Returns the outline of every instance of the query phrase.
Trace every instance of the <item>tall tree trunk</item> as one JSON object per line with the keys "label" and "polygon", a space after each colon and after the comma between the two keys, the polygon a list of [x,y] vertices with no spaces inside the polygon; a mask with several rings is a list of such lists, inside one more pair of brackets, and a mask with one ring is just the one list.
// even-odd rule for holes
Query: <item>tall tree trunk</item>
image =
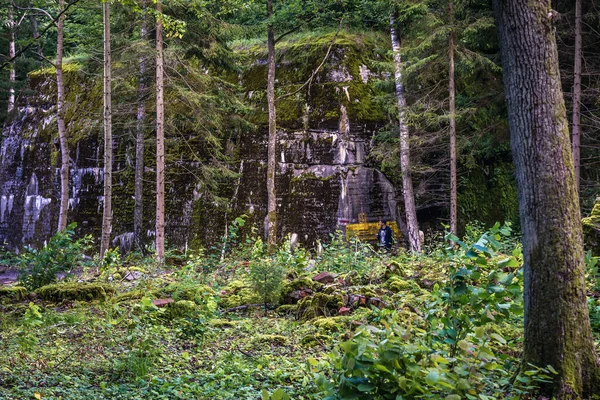
{"label": "tall tree trunk", "polygon": [[410,164],[410,155],[409,132],[405,120],[405,113],[406,101],[404,97],[404,90],[402,80],[402,69],[399,37],[396,31],[396,19],[393,12],[390,15],[390,27],[391,37],[395,66],[395,84],[398,112],[400,143],[400,164],[402,175],[403,195],[405,207],[406,223],[408,234],[408,240],[411,251],[421,253],[421,243],[416,212]]}
{"label": "tall tree trunk", "polygon": [[582,46],[581,28],[582,20],[582,4],[581,0],[576,0],[575,7],[575,45],[574,68],[573,99],[572,128],[572,145],[574,161],[576,187],[579,188],[580,182],[580,126],[581,104],[581,76]]}
{"label": "tall tree trunk", "polygon": [[16,52],[15,39],[16,22],[15,22],[12,3],[8,8],[8,18],[9,40],[9,59],[13,60],[10,65],[9,76],[9,89],[8,108],[8,112],[10,112],[14,109],[15,105],[15,93],[16,73],[15,62],[14,60]]}
{"label": "tall tree trunk", "polygon": [[60,182],[61,180],[61,194],[59,210],[58,231],[66,230],[69,201],[69,164],[70,160],[67,135],[64,118],[65,110],[65,100],[63,70],[62,71],[63,47],[64,21],[65,0],[58,0],[60,15],[57,22],[57,54],[55,63],[57,83],[57,120],[61,157]]}
{"label": "tall tree trunk", "polygon": [[267,91],[269,129],[268,142],[267,181],[267,205],[268,205],[266,222],[267,238],[268,246],[272,250],[276,244],[277,219],[276,206],[275,178],[276,162],[276,142],[277,138],[276,127],[275,85],[275,48],[274,31],[272,19],[273,13],[272,0],[267,0],[267,14],[269,19],[268,26],[268,68]]}
{"label": "tall tree trunk", "polygon": [[100,252],[100,258],[103,259],[104,255],[110,244],[110,237],[112,229],[112,147],[113,143],[112,136],[112,119],[111,96],[111,53],[110,42],[111,38],[110,25],[110,2],[106,0],[103,5],[104,43],[104,94],[103,98],[104,102],[104,188],[103,214],[102,233]]}
{"label": "tall tree trunk", "polygon": [[512,147],[518,191],[520,215],[523,237],[525,318],[524,361],[541,367],[552,365],[559,373],[551,385],[543,388],[544,394],[560,398],[589,398],[600,392],[600,370],[592,336],[586,301],[581,221],[569,138],[568,125],[560,81],[557,53],[550,0],[493,0],[500,39]]}
{"label": "tall tree trunk", "polygon": [[[40,36],[38,28],[37,19],[34,13],[30,13],[29,17],[31,26],[33,39],[36,40],[37,53],[40,57],[43,56],[43,52],[41,44],[39,40],[38,40]],[[33,0],[29,0],[29,7],[33,9],[34,5]]]}
{"label": "tall tree trunk", "polygon": [[[143,252],[144,248],[142,238],[143,212],[143,190],[144,160],[144,147],[145,131],[144,127],[145,121],[145,102],[144,98],[146,89],[146,65],[147,61],[144,54],[140,59],[138,98],[137,114],[136,137],[136,157],[134,187],[134,242],[139,251]],[[146,0],[142,0],[143,13],[142,17],[141,38],[142,41],[147,41],[149,37],[147,24],[148,19],[146,10],[147,4]]]}
{"label": "tall tree trunk", "polygon": [[455,91],[454,38],[454,13],[453,0],[449,0],[449,23],[450,27],[449,36],[449,118],[450,132],[449,131],[450,146],[450,231],[453,235],[457,235],[457,162],[456,139],[455,99]]}
{"label": "tall tree trunk", "polygon": [[164,133],[164,71],[163,48],[162,0],[157,0],[156,6],[157,10],[156,31],[156,258],[159,263],[164,263],[164,238],[165,218],[164,211],[165,207],[164,200],[165,160]]}

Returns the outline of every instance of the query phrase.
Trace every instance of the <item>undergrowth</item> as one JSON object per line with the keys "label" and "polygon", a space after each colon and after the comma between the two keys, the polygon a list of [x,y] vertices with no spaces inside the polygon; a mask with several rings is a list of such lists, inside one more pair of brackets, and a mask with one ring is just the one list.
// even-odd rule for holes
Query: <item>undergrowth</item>
{"label": "undergrowth", "polygon": [[[122,257],[112,250],[107,259],[77,277],[78,281],[51,287],[68,287],[69,296],[36,296],[18,288],[0,300],[0,398],[105,399],[401,399],[434,398],[456,399],[517,398],[534,396],[539,383],[552,378],[554,372],[551,366],[522,365],[522,254],[509,225],[497,225],[488,230],[470,227],[464,240],[448,236],[423,255],[377,253],[367,243],[347,242],[335,235],[319,255],[292,244],[289,239],[270,255],[260,238],[238,238],[234,229],[214,253],[203,251],[176,254],[177,267],[159,267],[140,256]],[[587,256],[589,293],[598,293],[597,261]],[[590,296],[591,321],[596,336],[600,333],[600,303]],[[113,296],[79,296],[92,283]],[[76,244],[68,260],[81,260],[84,245]],[[458,247],[448,247],[448,238],[454,240]],[[48,265],[56,280],[56,266]],[[79,267],[75,261],[60,266]]]}

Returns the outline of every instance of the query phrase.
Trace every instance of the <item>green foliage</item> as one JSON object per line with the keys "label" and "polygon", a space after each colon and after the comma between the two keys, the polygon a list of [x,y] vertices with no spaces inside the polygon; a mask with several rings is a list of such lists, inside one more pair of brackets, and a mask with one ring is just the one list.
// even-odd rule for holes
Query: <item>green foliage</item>
{"label": "green foliage", "polygon": [[[426,305],[421,326],[401,326],[398,313],[393,312],[379,321],[381,327],[369,326],[361,330],[349,341],[341,344],[330,357],[334,369],[333,384],[324,377],[320,377],[320,385],[331,399],[357,398],[361,399],[426,398],[492,398],[503,395],[515,398],[534,392],[538,383],[549,381],[553,368],[522,367],[517,358],[507,356],[505,350],[519,346],[520,338],[504,338],[501,329],[522,316],[522,258],[519,247],[511,241],[511,227],[496,225],[474,242],[464,242],[450,235],[446,238],[459,244],[459,248],[448,247],[448,256],[451,261],[448,277],[443,286],[436,284]],[[499,251],[512,250],[510,256],[502,255]]]}
{"label": "green foliage", "polygon": [[252,252],[252,259],[249,266],[249,279],[255,291],[259,295],[266,307],[269,302],[277,302],[281,291],[285,272],[285,267],[278,262],[276,258],[267,255],[267,250],[265,245],[259,238],[255,243]]}
{"label": "green foliage", "polygon": [[352,271],[356,271],[363,274],[373,271],[374,267],[384,256],[374,251],[370,245],[354,238],[347,242],[339,231],[335,234],[330,234],[331,242],[322,246],[324,250],[322,255],[317,259],[320,270],[338,273]]}
{"label": "green foliage", "polygon": [[59,273],[69,274],[74,268],[80,265],[83,253],[89,249],[92,240],[90,235],[76,240],[73,239],[76,223],[71,223],[66,230],[56,233],[45,247],[39,250],[31,248],[27,248],[25,253],[20,257],[21,263],[21,271],[19,277],[19,282],[29,290],[34,290],[42,286],[55,282]]}

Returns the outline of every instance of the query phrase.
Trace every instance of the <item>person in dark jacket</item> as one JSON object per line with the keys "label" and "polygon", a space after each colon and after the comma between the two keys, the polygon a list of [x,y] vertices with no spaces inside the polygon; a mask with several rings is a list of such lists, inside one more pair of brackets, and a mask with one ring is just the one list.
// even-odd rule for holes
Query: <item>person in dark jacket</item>
{"label": "person in dark jacket", "polygon": [[379,247],[388,251],[391,250],[392,245],[393,241],[392,232],[391,228],[387,225],[385,220],[379,219],[380,228],[377,234],[377,239]]}

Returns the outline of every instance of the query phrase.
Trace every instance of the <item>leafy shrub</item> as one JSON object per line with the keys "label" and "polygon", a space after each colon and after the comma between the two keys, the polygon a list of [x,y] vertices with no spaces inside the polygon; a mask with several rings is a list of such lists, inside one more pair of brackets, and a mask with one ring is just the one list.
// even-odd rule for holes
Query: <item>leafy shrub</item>
{"label": "leafy shrub", "polygon": [[42,299],[49,301],[59,302],[65,300],[77,300],[81,301],[104,300],[108,297],[113,295],[115,291],[111,285],[95,283],[89,284],[76,283],[62,283],[47,285],[39,288],[34,292]]}
{"label": "leafy shrub", "polygon": [[318,259],[319,270],[340,273],[347,272],[352,270],[356,271],[360,274],[368,274],[373,272],[377,272],[375,268],[384,256],[374,251],[370,245],[352,237],[350,241],[346,241],[339,231],[335,234],[330,234],[331,242],[328,244],[323,244],[323,253]]}
{"label": "leafy shrub", "polygon": [[503,326],[522,316],[522,259],[520,247],[514,247],[510,256],[502,255],[499,250],[511,250],[511,229],[497,224],[473,243],[466,243],[453,236],[446,237],[459,245],[458,249],[449,247],[447,256],[452,262],[444,285],[435,285],[418,328],[407,325],[395,311],[385,314],[379,322],[380,327],[370,326],[363,328],[350,340],[340,345],[330,357],[333,368],[333,384],[322,375],[319,385],[328,395],[327,399],[370,399],[423,398],[469,399],[495,397],[517,398],[533,392],[539,382],[546,382],[555,371],[550,367],[521,366],[518,358],[509,356],[519,344],[521,337],[506,338],[501,335]]}
{"label": "leafy shrub", "polygon": [[82,259],[83,253],[89,249],[92,241],[91,236],[87,236],[76,240],[73,239],[76,223],[71,223],[66,230],[56,233],[45,247],[39,250],[28,248],[24,254],[20,257],[21,263],[21,272],[18,278],[20,284],[30,290],[34,290],[42,286],[56,282],[58,273],[70,273],[78,264]]}

